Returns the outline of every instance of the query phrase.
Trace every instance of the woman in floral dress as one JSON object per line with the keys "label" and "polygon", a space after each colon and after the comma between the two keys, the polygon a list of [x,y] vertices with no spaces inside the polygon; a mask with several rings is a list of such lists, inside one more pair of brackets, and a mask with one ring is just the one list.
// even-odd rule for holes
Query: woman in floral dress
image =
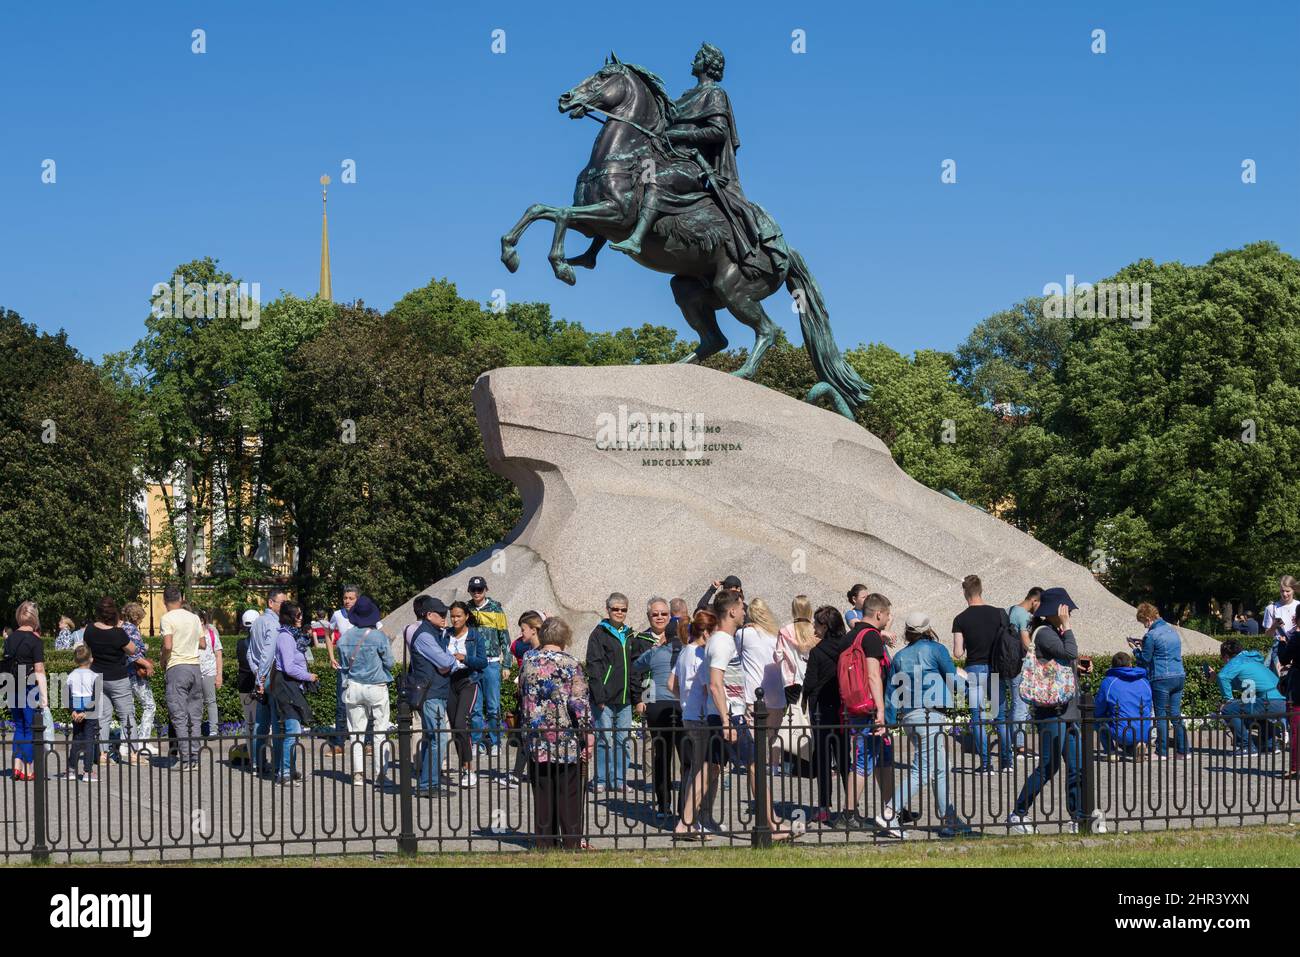
{"label": "woman in floral dress", "polygon": [[565,651],[573,635],[567,622],[552,616],[542,624],[539,647],[524,654],[520,677],[520,705],[530,761],[530,772],[537,832],[535,845],[540,848],[562,846],[567,849],[583,849],[582,794],[584,767],[594,745],[588,684],[580,662]]}

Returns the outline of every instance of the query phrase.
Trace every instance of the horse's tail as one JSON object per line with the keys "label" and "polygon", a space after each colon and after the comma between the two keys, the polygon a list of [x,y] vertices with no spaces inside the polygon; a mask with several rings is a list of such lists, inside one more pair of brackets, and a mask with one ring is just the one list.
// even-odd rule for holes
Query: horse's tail
{"label": "horse's tail", "polygon": [[828,313],[818,284],[798,251],[789,248],[790,266],[786,279],[786,288],[796,300],[806,350],[822,387],[815,387],[814,392],[824,392],[828,386],[852,409],[866,403],[871,389],[844,358],[833,338]]}

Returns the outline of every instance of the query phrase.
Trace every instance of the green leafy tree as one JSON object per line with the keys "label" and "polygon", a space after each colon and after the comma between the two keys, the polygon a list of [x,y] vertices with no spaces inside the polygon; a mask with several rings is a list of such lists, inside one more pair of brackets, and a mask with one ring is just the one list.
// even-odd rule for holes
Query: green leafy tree
{"label": "green leafy tree", "polygon": [[1274,575],[1290,570],[1300,492],[1293,465],[1300,456],[1300,263],[1267,242],[1216,255],[1202,267],[1142,260],[1119,272],[1114,281],[1151,284],[1152,310],[1150,326],[1119,318],[1075,317],[1059,365],[1036,386],[1036,421],[1014,431],[1009,443],[1009,484],[1018,512],[1040,539],[1072,558],[1089,564],[1130,602],[1150,598],[1171,614],[1207,609],[1212,600],[1257,602],[1275,589]]}
{"label": "green leafy tree", "polygon": [[[267,486],[268,423],[287,380],[294,374],[288,359],[297,345],[314,335],[333,314],[334,304],[318,300],[299,300],[287,293],[252,316],[205,294],[210,287],[235,287],[239,282],[209,258],[178,266],[163,297],[155,299],[146,322],[146,334],[130,352],[107,357],[106,368],[134,405],[143,439],[139,462],[150,481],[179,492],[163,498],[167,522],[154,533],[173,566],[163,577],[184,582],[187,589],[195,578],[194,563],[197,552],[209,553],[208,581],[218,588],[219,605],[244,591],[253,580],[266,577],[269,570],[254,560],[264,528],[281,517]],[[201,302],[187,294],[172,302],[171,289],[176,281],[205,290]]]}
{"label": "green leafy tree", "polygon": [[112,383],[68,345],[64,333],[43,335],[14,312],[0,308],[0,376],[8,385],[0,394],[0,513],[0,595],[7,621],[20,601],[30,599],[39,603],[44,630],[52,630],[63,613],[81,620],[98,597],[135,595],[143,578],[142,521],[136,505],[141,486],[135,473],[133,453],[137,435],[129,401],[118,395]]}
{"label": "green leafy tree", "polygon": [[898,465],[916,480],[934,489],[949,489],[968,501],[987,507],[998,505],[1002,495],[997,483],[998,471],[988,468],[995,460],[985,461],[996,419],[990,410],[978,404],[955,382],[952,356],[924,349],[909,358],[880,343],[848,351],[846,358],[872,386],[871,399],[858,412],[858,422],[886,443]]}
{"label": "green leafy tree", "polygon": [[363,308],[346,308],[316,336],[296,349],[291,361],[300,372],[289,380],[273,427],[272,490],[291,515],[294,538],[300,550],[295,585],[310,604],[327,604],[344,581],[358,581],[382,604],[395,605],[505,534],[519,515],[518,493],[487,467],[471,399],[473,383],[481,373],[504,363],[504,350],[491,339],[478,341],[474,350],[438,351],[428,341],[444,342],[457,331],[445,327],[463,320],[463,306],[446,297],[429,297],[421,309],[442,310],[441,316],[405,309],[402,322]]}

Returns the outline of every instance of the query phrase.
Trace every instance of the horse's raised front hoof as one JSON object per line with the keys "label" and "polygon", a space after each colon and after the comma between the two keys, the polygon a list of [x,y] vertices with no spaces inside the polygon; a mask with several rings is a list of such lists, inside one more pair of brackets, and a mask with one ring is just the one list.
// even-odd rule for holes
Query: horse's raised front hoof
{"label": "horse's raised front hoof", "polygon": [[557,278],[569,285],[574,285],[576,282],[576,275],[572,267],[563,261],[553,263],[554,272]]}
{"label": "horse's raised front hoof", "polygon": [[501,260],[509,272],[513,273],[517,271],[520,262],[518,253],[514,246],[509,244],[503,239],[502,246]]}

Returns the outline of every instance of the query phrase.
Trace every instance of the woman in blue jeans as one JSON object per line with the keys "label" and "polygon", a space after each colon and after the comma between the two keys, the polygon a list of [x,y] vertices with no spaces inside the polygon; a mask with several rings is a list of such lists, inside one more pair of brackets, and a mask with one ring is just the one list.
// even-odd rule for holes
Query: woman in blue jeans
{"label": "woman in blue jeans", "polygon": [[[1035,826],[1029,821],[1030,809],[1048,782],[1054,778],[1063,762],[1066,766],[1066,803],[1070,820],[1066,825],[1067,831],[1076,832],[1083,819],[1080,714],[1076,682],[1075,692],[1065,703],[1058,705],[1033,704],[1032,715],[1039,732],[1040,751],[1039,764],[1027,780],[1016,801],[1014,809],[1007,822],[1011,833],[1032,834]],[[1031,653],[1041,662],[1053,661],[1073,669],[1078,656],[1077,643],[1070,626],[1070,612],[1078,608],[1063,587],[1044,590],[1039,614],[1031,622]]]}
{"label": "woman in blue jeans", "polygon": [[[945,711],[953,707],[952,687],[955,681],[956,669],[949,652],[937,639],[927,615],[915,611],[906,618],[905,646],[891,662],[888,688],[911,748],[912,760],[908,776],[902,781],[896,799],[900,824],[913,824],[925,816],[911,809],[909,801],[922,794],[926,784],[931,785],[935,796],[934,816],[940,823],[938,836],[946,838],[971,829],[958,819],[948,791],[948,770],[945,744],[950,723]],[[888,806],[883,816],[888,819],[892,808]]]}
{"label": "woman in blue jeans", "polygon": [[15,676],[23,678],[23,684],[15,689],[19,698],[13,702],[10,711],[14,723],[13,742],[13,776],[15,780],[34,780],[34,741],[32,728],[35,710],[48,707],[48,691],[44,660],[44,645],[39,633],[39,611],[35,602],[25,601],[19,605],[15,614],[16,629],[4,639],[3,655],[11,659],[17,671]]}
{"label": "woman in blue jeans", "polygon": [[1190,754],[1185,727],[1181,718],[1181,707],[1185,678],[1180,637],[1175,629],[1161,618],[1155,605],[1144,601],[1137,608],[1137,620],[1148,630],[1142,639],[1130,639],[1129,644],[1133,647],[1136,664],[1146,670],[1151,684],[1156,724],[1156,756],[1158,760],[1168,759],[1168,726],[1172,721],[1176,756],[1185,759]]}
{"label": "woman in blue jeans", "polygon": [[283,729],[282,741],[275,753],[278,758],[275,779],[280,784],[296,784],[302,780],[302,772],[293,769],[297,737],[312,723],[311,711],[305,695],[305,690],[317,681],[317,676],[308,671],[304,652],[298,647],[297,636],[298,605],[286,600],[279,607],[280,628],[276,637],[275,654],[275,674],[271,691]]}

